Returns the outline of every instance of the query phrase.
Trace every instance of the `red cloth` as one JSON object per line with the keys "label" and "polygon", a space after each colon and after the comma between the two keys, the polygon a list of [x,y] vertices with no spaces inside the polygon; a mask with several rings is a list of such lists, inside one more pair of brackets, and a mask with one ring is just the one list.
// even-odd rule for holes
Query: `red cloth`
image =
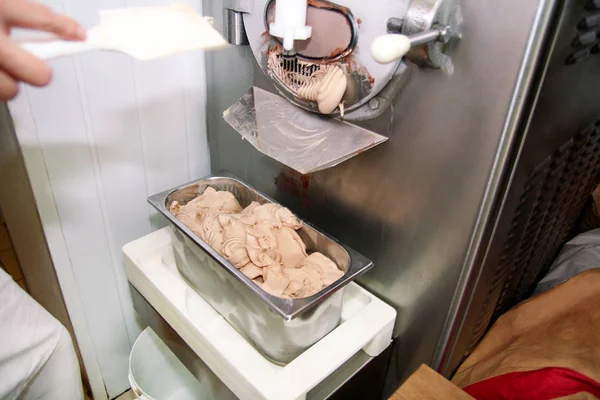
{"label": "red cloth", "polygon": [[600,383],[588,377],[573,370],[564,368],[544,368],[539,370],[510,373],[487,379],[464,388],[467,393],[478,400],[549,400],[584,392],[600,397]]}

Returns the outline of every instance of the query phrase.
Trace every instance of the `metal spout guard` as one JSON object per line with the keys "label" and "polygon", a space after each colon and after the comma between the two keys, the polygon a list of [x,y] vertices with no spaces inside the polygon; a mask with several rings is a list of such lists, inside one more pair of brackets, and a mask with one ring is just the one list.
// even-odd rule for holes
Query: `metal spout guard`
{"label": "metal spout guard", "polygon": [[292,105],[286,99],[254,86],[239,100],[223,113],[223,118],[246,140],[262,153],[297,171],[302,174],[306,174],[330,168],[347,160],[385,141],[389,138],[337,119],[308,112]]}
{"label": "metal spout guard", "polygon": [[227,41],[232,45],[241,46],[249,45],[249,43],[243,20],[243,12],[237,11],[230,9],[225,9],[225,21],[226,27],[225,32]]}

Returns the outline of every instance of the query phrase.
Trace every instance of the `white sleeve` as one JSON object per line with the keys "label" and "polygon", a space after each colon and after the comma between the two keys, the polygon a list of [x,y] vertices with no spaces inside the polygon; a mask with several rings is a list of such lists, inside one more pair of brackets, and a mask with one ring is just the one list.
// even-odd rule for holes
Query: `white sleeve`
{"label": "white sleeve", "polygon": [[[0,268],[0,399],[5,400],[15,399],[23,393],[35,379],[36,385],[47,386],[40,391],[50,393],[53,382],[40,382],[37,376],[44,377],[41,372],[51,357],[57,358],[56,354],[72,363],[72,357],[77,362],[70,336],[64,327],[57,320],[16,284],[8,274]],[[75,370],[77,375],[72,377],[74,369],[70,368],[70,379],[78,380],[81,389],[79,370],[78,364]],[[60,370],[55,367],[55,373],[61,374]],[[44,396],[49,400],[53,397]],[[25,398],[32,398],[25,394]],[[65,352],[69,354],[64,358]]]}
{"label": "white sleeve", "polygon": [[537,295],[545,292],[588,270],[593,269],[600,268],[600,229],[596,229],[579,235],[566,244],[562,249],[546,275],[538,284],[533,294]]}

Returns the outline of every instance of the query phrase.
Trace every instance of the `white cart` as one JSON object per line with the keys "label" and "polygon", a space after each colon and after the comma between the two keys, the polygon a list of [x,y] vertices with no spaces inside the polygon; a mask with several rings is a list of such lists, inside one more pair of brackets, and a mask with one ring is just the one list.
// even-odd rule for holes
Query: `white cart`
{"label": "white cart", "polygon": [[[191,375],[200,383],[188,384],[198,390],[197,399],[227,400],[236,397],[243,400],[286,400],[326,398],[350,377],[389,347],[396,315],[394,309],[353,282],[347,288],[343,305],[341,325],[286,366],[275,365],[266,359],[233,328],[181,278],[175,265],[169,228],[165,228],[123,246],[127,275],[131,285],[135,308],[153,329],[142,334],[132,351],[130,378],[134,392],[143,399],[166,400],[184,400],[189,397],[178,397],[177,390],[188,383]],[[146,369],[144,377],[136,376],[142,368],[132,367],[139,364],[140,355],[158,350],[157,357],[171,360],[164,363],[174,366],[170,372],[157,368],[155,381],[149,376]],[[172,393],[158,394],[157,383],[168,377],[173,383]]]}

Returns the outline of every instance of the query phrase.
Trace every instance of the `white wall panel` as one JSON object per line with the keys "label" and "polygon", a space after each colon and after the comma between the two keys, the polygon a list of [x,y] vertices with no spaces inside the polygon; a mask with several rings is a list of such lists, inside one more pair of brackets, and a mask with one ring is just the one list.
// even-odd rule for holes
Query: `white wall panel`
{"label": "white wall panel", "polygon": [[[95,349],[87,322],[86,313],[80,298],[78,285],[74,275],[60,221],[41,146],[38,139],[36,126],[26,90],[22,90],[11,104],[11,111],[29,178],[35,198],[40,218],[43,223],[43,229],[62,292],[65,303],[80,349],[95,400],[106,400],[106,391]],[[44,272],[30,274],[27,279],[37,279],[44,276]],[[38,263],[34,260],[30,260],[32,269],[45,264]],[[48,284],[47,282],[30,283],[40,285]]]}
{"label": "white wall panel", "polygon": [[[77,336],[88,334],[87,345],[79,339],[86,365],[96,363],[111,398],[127,388],[127,359],[130,348],[141,327],[135,319],[121,257],[121,246],[163,224],[146,205],[146,198],[150,195],[209,173],[209,163],[205,124],[204,63],[203,53],[186,54],[154,61],[140,62],[119,54],[98,52],[52,61],[54,79],[49,87],[41,89],[23,87],[24,92],[10,106],[46,234],[50,235],[49,246],[61,284],[70,313],[80,310],[80,318],[72,318]],[[169,3],[153,1],[88,1],[66,0],[47,4],[69,13],[89,27],[97,21],[97,9]],[[199,10],[200,0],[187,1]],[[47,177],[44,188],[34,186],[44,184],[43,176]]]}

